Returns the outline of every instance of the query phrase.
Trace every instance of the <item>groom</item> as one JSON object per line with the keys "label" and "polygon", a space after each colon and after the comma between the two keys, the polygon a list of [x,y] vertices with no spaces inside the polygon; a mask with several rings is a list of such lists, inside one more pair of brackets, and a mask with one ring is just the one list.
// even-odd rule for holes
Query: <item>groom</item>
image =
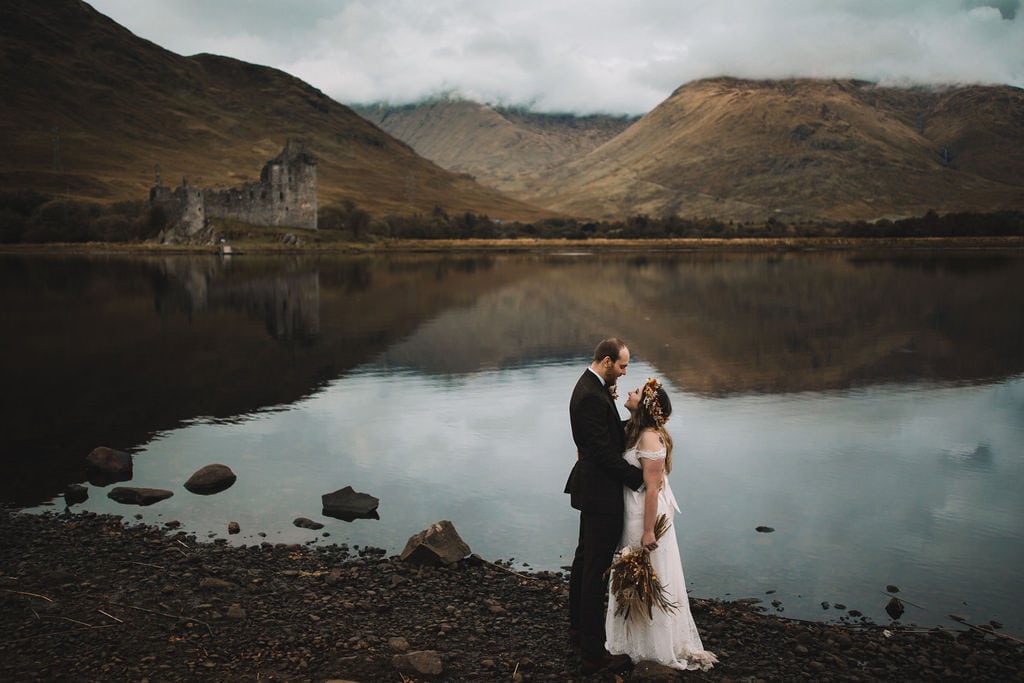
{"label": "groom", "polygon": [[628,656],[612,657],[605,649],[605,603],[607,584],[603,574],[610,566],[622,532],[624,507],[622,485],[638,490],[643,482],[642,470],[628,464],[623,458],[625,439],[622,422],[609,388],[626,372],[629,361],[629,350],[620,339],[611,338],[601,341],[596,347],[591,364],[579,379],[571,396],[569,407],[572,435],[578,450],[577,461],[570,474],[564,491],[570,494],[572,507],[580,511],[579,539],[571,569],[570,586],[570,629],[578,634],[582,660],[581,673],[588,674],[629,664]]}

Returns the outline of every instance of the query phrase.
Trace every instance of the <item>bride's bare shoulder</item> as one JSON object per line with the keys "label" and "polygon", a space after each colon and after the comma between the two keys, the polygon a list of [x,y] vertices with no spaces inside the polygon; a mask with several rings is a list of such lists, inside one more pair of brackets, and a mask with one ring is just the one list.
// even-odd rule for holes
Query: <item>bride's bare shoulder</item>
{"label": "bride's bare shoulder", "polygon": [[638,449],[643,451],[650,452],[658,451],[665,447],[664,441],[658,431],[651,429],[647,429],[642,433],[638,442]]}

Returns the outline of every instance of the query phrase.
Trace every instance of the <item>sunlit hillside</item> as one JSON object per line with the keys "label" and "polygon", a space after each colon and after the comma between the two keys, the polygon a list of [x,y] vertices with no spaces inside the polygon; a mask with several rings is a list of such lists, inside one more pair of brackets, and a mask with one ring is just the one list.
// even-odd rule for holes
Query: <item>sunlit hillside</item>
{"label": "sunlit hillside", "polygon": [[[537,141],[509,135],[518,128],[489,108],[462,102],[458,108],[427,103],[411,111],[407,107],[377,118],[386,129],[448,168],[457,168],[529,202],[580,217],[617,218],[640,214],[743,221],[870,220],[921,215],[927,212],[986,212],[1002,209],[1024,209],[1024,90],[1007,86],[966,86],[946,88],[890,88],[859,81],[819,80],[749,81],[723,78],[687,83],[656,108],[611,139],[589,149],[579,146],[556,165],[538,163]],[[546,142],[561,134],[569,141],[579,135],[572,125],[547,129]],[[494,158],[500,158],[506,174],[522,169],[511,178],[498,175]]]}
{"label": "sunlit hillside", "polygon": [[1024,208],[1024,90],[1008,87],[962,87],[944,91],[882,88],[864,82],[799,80],[775,82],[717,79],[688,84],[616,139],[554,173],[544,175],[525,197],[551,208],[594,216],[632,214],[708,216],[757,221],[777,217],[790,220],[824,218],[844,220],[892,218],[926,213]]}

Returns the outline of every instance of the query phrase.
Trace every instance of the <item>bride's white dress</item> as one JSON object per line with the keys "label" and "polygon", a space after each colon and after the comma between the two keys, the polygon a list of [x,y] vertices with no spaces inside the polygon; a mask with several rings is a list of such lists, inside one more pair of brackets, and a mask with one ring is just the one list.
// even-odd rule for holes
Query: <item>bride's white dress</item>
{"label": "bride's white dress", "polygon": [[[679,608],[668,613],[655,606],[652,620],[643,619],[642,625],[615,615],[617,605],[614,595],[609,592],[609,604],[606,617],[606,649],[613,654],[628,654],[633,662],[652,661],[681,670],[709,669],[718,661],[716,656],[704,649],[689,608],[684,576],[674,526],[670,528],[657,542],[657,548],[651,552],[651,563],[659,579],[669,595],[669,600],[677,604]],[[645,490],[635,491],[623,486],[625,506],[623,534],[618,549],[628,546],[639,548],[643,531]],[[658,514],[664,513],[671,520],[679,509],[667,479],[659,495]],[[639,458],[664,459],[667,455],[665,449],[655,452],[638,451],[635,447],[626,451],[624,458],[634,466],[640,466]]]}

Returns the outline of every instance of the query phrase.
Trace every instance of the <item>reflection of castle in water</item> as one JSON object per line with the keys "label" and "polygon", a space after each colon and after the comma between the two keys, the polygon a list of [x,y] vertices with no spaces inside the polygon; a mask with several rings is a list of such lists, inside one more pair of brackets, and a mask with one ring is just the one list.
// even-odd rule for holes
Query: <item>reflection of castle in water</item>
{"label": "reflection of castle in water", "polygon": [[249,280],[239,285],[216,288],[211,296],[212,305],[243,311],[264,321],[268,332],[275,338],[288,340],[311,339],[320,333],[319,277],[317,272],[311,272],[284,276],[278,276]]}
{"label": "reflection of castle in water", "polygon": [[184,311],[190,314],[211,310],[237,311],[263,321],[268,332],[273,338],[283,340],[309,340],[320,334],[320,285],[318,272],[289,273],[241,278],[225,272],[223,263],[214,259],[198,261],[194,260],[168,259],[163,262],[162,273],[167,276],[166,281],[156,288],[157,309],[164,312]]}

